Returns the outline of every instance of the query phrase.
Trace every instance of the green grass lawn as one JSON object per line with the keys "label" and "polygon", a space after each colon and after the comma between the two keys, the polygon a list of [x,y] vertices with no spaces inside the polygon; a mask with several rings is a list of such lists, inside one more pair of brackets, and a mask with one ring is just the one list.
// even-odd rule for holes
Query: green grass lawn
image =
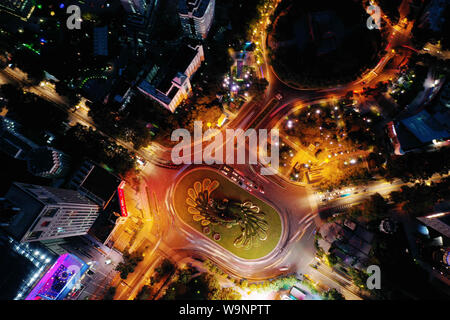
{"label": "green grass lawn", "polygon": [[[260,207],[261,211],[266,214],[266,220],[269,226],[267,233],[267,239],[264,241],[256,240],[259,246],[253,247],[247,250],[243,248],[236,248],[233,244],[234,240],[240,235],[240,226],[235,226],[230,229],[220,225],[210,225],[211,231],[207,237],[240,258],[249,259],[259,259],[269,254],[276,246],[281,236],[282,227],[281,223],[281,219],[277,211],[266,203],[241,188],[218,173],[208,169],[200,169],[189,173],[183,177],[176,187],[174,199],[174,205],[177,215],[186,223],[202,234],[202,227],[199,222],[194,221],[191,214],[188,211],[188,206],[186,202],[188,188],[192,187],[196,181],[202,181],[206,178],[219,181],[220,185],[212,194],[212,198],[221,199],[225,198],[241,202],[250,201]],[[212,235],[216,232],[222,236],[219,241],[212,240]]]}

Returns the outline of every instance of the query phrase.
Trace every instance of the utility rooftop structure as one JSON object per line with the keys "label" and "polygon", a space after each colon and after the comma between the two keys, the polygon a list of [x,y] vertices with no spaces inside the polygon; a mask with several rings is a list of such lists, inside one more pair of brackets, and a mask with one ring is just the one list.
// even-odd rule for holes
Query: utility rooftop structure
{"label": "utility rooftop structure", "polygon": [[213,20],[214,16],[215,4],[215,0],[179,0],[178,7],[179,15],[183,30],[186,36],[197,39],[205,39],[211,27]]}

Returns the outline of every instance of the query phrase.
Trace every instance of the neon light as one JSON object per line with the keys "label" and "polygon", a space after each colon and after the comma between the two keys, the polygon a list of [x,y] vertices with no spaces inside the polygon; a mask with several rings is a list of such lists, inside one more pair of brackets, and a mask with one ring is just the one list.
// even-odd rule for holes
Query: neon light
{"label": "neon light", "polygon": [[95,79],[102,79],[106,80],[108,78],[105,76],[100,76],[102,75],[98,76],[94,75],[94,76],[87,77],[84,79],[79,87],[80,88],[82,88],[85,84],[87,81]]}
{"label": "neon light", "polygon": [[40,51],[33,48],[32,45],[28,44],[22,43],[23,46],[37,54],[40,55]]}
{"label": "neon light", "polygon": [[121,213],[122,217],[127,217],[128,215],[128,214],[125,201],[124,192],[123,187],[124,189],[125,181],[122,181],[119,186],[118,189],[119,202],[121,210]]}
{"label": "neon light", "polygon": [[67,253],[60,256],[53,266],[49,269],[30,293],[25,300],[63,300],[88,268],[88,265],[75,256]]}

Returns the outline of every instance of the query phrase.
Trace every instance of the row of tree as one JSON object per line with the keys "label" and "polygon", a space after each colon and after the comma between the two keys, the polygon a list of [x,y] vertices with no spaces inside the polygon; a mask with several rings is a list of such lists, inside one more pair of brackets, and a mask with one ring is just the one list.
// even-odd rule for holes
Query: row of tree
{"label": "row of tree", "polygon": [[388,159],[385,174],[382,175],[391,181],[398,178],[405,182],[411,182],[417,180],[427,180],[435,174],[447,174],[450,170],[450,147],[445,147],[433,152],[408,153],[402,156],[395,156]]}
{"label": "row of tree", "polygon": [[435,205],[441,201],[447,201],[450,197],[450,177],[446,177],[438,182],[429,184],[421,183],[417,183],[412,186],[402,186],[400,190],[391,192],[386,198],[377,193],[371,195],[369,199],[363,201],[360,205],[352,207],[345,211],[345,216],[352,219],[364,220],[367,222],[374,221],[378,221],[384,218],[392,215],[391,211],[395,206],[412,216],[420,216],[432,212]]}
{"label": "row of tree", "polygon": [[22,88],[9,84],[5,84],[0,87],[0,90],[3,96],[7,101],[6,105],[8,110],[8,117],[12,118],[21,124],[23,133],[39,144],[45,143],[44,138],[45,132],[48,131],[56,134],[64,131],[64,127],[63,123],[67,120],[67,114],[59,109],[51,103],[32,93],[24,92]]}
{"label": "row of tree", "polygon": [[178,270],[175,278],[166,290],[161,300],[177,300],[181,299],[188,300],[240,300],[241,296],[236,290],[230,287],[225,288],[221,286],[216,276],[208,273],[198,273],[198,269],[189,265],[184,268]]}
{"label": "row of tree", "polygon": [[136,251],[132,253],[126,252],[123,255],[123,261],[118,264],[115,269],[115,270],[120,272],[120,277],[123,279],[127,279],[128,275],[131,273],[133,273],[138,264],[143,260],[143,256],[141,252]]}
{"label": "row of tree", "polygon": [[81,160],[86,157],[98,163],[105,164],[114,171],[120,175],[124,175],[132,169],[135,168],[135,163],[134,154],[131,153],[126,149],[118,144],[110,138],[102,135],[102,134],[90,127],[86,127],[80,124],[77,124],[69,128],[63,136],[57,137],[55,144],[57,148],[71,155],[77,160]]}

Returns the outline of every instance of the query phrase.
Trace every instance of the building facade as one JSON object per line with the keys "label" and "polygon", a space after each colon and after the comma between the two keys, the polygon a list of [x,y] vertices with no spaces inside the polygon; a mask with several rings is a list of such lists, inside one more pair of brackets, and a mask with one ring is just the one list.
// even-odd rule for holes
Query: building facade
{"label": "building facade", "polygon": [[204,59],[204,53],[202,45],[198,45],[194,47],[187,45],[180,49],[174,61],[177,61],[176,70],[168,70],[155,65],[144,80],[140,82],[137,89],[172,112],[174,112],[178,105],[185,99],[186,99],[192,90],[190,79],[198,69]]}
{"label": "building facade", "polygon": [[27,161],[28,171],[34,175],[46,178],[55,178],[62,177],[67,173],[70,166],[70,157],[64,153],[60,151],[50,147],[40,147],[30,151]]}
{"label": "building facade", "polygon": [[186,36],[196,39],[205,39],[211,27],[214,18],[215,4],[215,0],[179,0],[178,8],[179,14],[180,19],[183,30]]}
{"label": "building facade", "polygon": [[86,234],[97,218],[99,213],[99,206],[94,203],[83,196],[79,192],[72,190],[54,188],[15,182],[4,197],[20,209],[20,213],[15,215],[4,229],[20,242],[27,242],[68,237]]}

